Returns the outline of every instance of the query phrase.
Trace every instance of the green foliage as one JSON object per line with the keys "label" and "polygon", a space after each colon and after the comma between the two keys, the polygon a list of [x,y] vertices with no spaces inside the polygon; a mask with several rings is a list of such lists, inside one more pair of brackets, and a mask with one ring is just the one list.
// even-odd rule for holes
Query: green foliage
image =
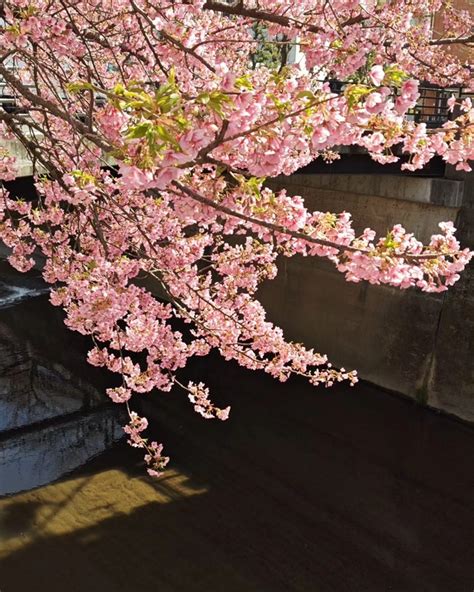
{"label": "green foliage", "polygon": [[[402,70],[399,66],[393,65],[384,69],[385,75],[383,83],[384,85],[399,88],[409,77],[406,72]],[[362,84],[367,82],[369,72],[375,62],[376,55],[372,50],[368,55],[366,63],[346,80],[355,84]]]}
{"label": "green foliage", "polygon": [[211,92],[205,92],[198,95],[196,99],[196,102],[209,107],[209,109],[217,113],[220,117],[224,117],[225,115],[223,108],[225,104],[232,103],[232,99],[227,95],[220,91],[213,91]]}
{"label": "green foliage", "polygon": [[66,85],[66,90],[72,94],[76,94],[82,91],[87,90],[95,90],[95,86],[90,83],[83,81],[76,81],[70,83]]}
{"label": "green foliage", "polygon": [[308,90],[303,90],[298,93],[296,98],[299,99],[309,99],[307,100],[311,102],[317,99],[316,98],[316,97],[312,91]]}
{"label": "green foliage", "polygon": [[[181,148],[177,138],[181,133],[189,128],[189,124],[184,114],[182,97],[176,82],[174,70],[171,70],[167,81],[163,83],[156,89],[149,91],[144,88],[142,84],[132,80],[127,85],[117,84],[108,95],[110,102],[117,108],[127,112],[131,117],[125,136],[126,140],[143,140],[139,153],[140,157],[138,164],[145,167],[149,166],[154,159],[169,149],[180,152]],[[208,97],[212,101],[216,98]]]}
{"label": "green foliage", "polygon": [[154,92],[147,92],[139,82],[130,80],[126,86],[122,84],[116,84],[111,93],[107,93],[112,104],[121,109],[125,109],[130,112],[154,114],[167,114],[180,107],[181,101],[181,94],[176,83],[174,70],[172,69],[166,82],[162,83]]}
{"label": "green foliage", "polygon": [[253,69],[258,65],[262,65],[266,66],[270,69],[279,69],[284,63],[284,58],[283,51],[281,46],[270,41],[268,37],[268,32],[266,26],[260,22],[256,22],[252,27],[256,41],[258,42],[258,49],[250,56]]}
{"label": "green foliage", "polygon": [[231,173],[232,177],[238,181],[240,188],[246,193],[255,197],[258,201],[261,196],[261,190],[266,178],[252,177],[248,178],[243,175],[235,173]]}
{"label": "green foliage", "polygon": [[383,244],[385,248],[390,249],[394,249],[398,247],[400,243],[396,241],[395,240],[393,233],[389,231],[386,236]]}
{"label": "green foliage", "polygon": [[361,84],[350,84],[344,88],[344,96],[346,97],[348,106],[350,110],[354,109],[360,104],[361,100],[368,96],[372,92],[371,88]]}
{"label": "green foliage", "polygon": [[[346,80],[355,84],[359,84],[363,83],[367,81],[368,74],[373,65],[374,65],[376,54],[374,51],[370,51],[367,56],[365,64],[350,76]],[[339,41],[339,48],[343,44],[338,40],[332,43],[335,43]]]}
{"label": "green foliage", "polygon": [[234,81],[234,85],[237,89],[242,90],[253,90],[253,85],[250,79],[249,75],[246,74],[238,78]]}
{"label": "green foliage", "polygon": [[398,66],[391,66],[385,69],[385,73],[384,84],[396,87],[400,87],[409,77],[407,73],[399,68]]}
{"label": "green foliage", "polygon": [[283,120],[287,114],[291,111],[292,105],[291,101],[283,101],[272,93],[268,95],[272,101],[279,115],[280,120]]}
{"label": "green foliage", "polygon": [[77,182],[79,187],[85,187],[90,185],[94,185],[98,182],[95,176],[88,172],[83,170],[72,170],[71,174]]}

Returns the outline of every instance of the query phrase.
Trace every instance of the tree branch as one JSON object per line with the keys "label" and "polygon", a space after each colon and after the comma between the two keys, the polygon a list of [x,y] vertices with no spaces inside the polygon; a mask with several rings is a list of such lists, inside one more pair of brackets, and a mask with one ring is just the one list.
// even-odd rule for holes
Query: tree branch
{"label": "tree branch", "polygon": [[[343,245],[323,239],[316,238],[306,234],[288,229],[283,226],[275,224],[237,212],[226,206],[219,204],[175,180],[173,184],[181,192],[202,204],[213,208],[230,216],[235,217],[252,224],[266,228],[274,232],[287,235],[311,243],[332,248],[340,252],[346,251],[370,254],[370,251],[350,246]],[[399,254],[393,253],[392,256],[398,258],[403,258],[414,261],[437,258],[440,255],[427,253],[419,255]]]}

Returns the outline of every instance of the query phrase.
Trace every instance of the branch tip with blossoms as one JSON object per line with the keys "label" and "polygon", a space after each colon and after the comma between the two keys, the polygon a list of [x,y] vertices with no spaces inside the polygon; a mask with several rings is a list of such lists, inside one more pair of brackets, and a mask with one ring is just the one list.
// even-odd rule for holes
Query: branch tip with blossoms
{"label": "branch tip with blossoms", "polygon": [[161,476],[170,459],[162,454],[163,449],[163,445],[153,441],[150,443],[140,435],[148,426],[148,422],[146,418],[138,416],[136,412],[129,410],[129,415],[130,421],[123,429],[129,438],[128,441],[132,447],[145,449],[146,453],[144,459],[147,466],[147,473],[152,477],[156,478]]}
{"label": "branch tip with blossoms", "polygon": [[[181,385],[184,389],[188,391],[188,399],[193,404],[195,412],[197,413],[206,419],[211,419],[216,418],[222,421],[224,421],[228,419],[230,412],[230,405],[222,409],[215,406],[209,399],[209,389],[201,382],[197,384],[189,382],[187,386]],[[178,384],[181,384],[177,381]]]}

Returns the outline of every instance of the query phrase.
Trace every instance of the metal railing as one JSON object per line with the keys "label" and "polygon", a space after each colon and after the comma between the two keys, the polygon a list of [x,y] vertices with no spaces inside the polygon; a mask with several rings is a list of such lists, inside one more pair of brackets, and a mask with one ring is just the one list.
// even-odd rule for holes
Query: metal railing
{"label": "metal railing", "polygon": [[[420,88],[420,96],[416,106],[407,113],[409,117],[420,123],[425,123],[429,128],[438,127],[447,121],[451,118],[451,114],[448,109],[448,100],[451,95],[461,98],[474,95],[458,87],[448,88],[443,88],[427,83],[421,83]],[[14,96],[6,83],[0,81],[0,107],[10,113],[27,113],[27,109],[19,105],[15,96]],[[330,90],[335,93],[340,94],[344,93],[344,88],[348,83],[338,80],[329,80]],[[95,100],[97,107],[103,107],[106,102],[105,96],[98,95]],[[33,90],[34,90],[34,85],[26,85]]]}
{"label": "metal railing", "polygon": [[[8,84],[0,81],[0,108],[9,113],[28,113],[28,109],[18,103],[17,97],[13,94]],[[95,106],[99,108],[104,107],[106,103],[106,97],[102,94],[95,94],[94,96]],[[31,84],[24,85],[35,94],[37,91],[35,86]],[[63,94],[63,99],[67,98],[65,94]],[[86,117],[82,115],[78,117]]]}
{"label": "metal railing", "polygon": [[[473,95],[461,87],[443,88],[422,81],[419,88],[420,96],[415,107],[408,112],[408,116],[418,123],[424,123],[431,128],[438,127],[453,117],[448,109],[448,99],[453,95],[458,99]],[[329,83],[331,91],[338,94],[342,94],[347,83],[339,80],[330,80]]]}
{"label": "metal railing", "polygon": [[411,112],[416,122],[420,123],[424,123],[430,128],[438,127],[453,118],[456,114],[449,111],[448,100],[451,96],[455,96],[459,100],[474,95],[460,87],[446,88],[442,88],[424,83],[420,88],[420,95],[416,107]]}

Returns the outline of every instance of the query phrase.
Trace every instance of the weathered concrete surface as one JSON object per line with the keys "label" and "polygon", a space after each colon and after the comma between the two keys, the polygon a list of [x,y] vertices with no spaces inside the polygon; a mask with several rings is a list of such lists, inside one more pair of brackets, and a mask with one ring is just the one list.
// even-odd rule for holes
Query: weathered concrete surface
{"label": "weathered concrete surface", "polygon": [[[431,178],[427,177],[419,178],[406,175],[342,174],[338,175],[330,174],[297,174],[298,183],[307,187],[357,193],[369,196],[376,195],[400,200],[436,204],[451,207],[458,207],[462,204],[463,194],[463,179]],[[34,172],[31,160],[23,145],[16,139],[2,141],[1,146],[16,158],[18,178],[31,176]],[[107,155],[106,162],[111,165],[115,164],[114,159]],[[44,168],[37,164],[36,173],[44,173]]]}
{"label": "weathered concrete surface", "polygon": [[[417,389],[423,385],[426,364],[433,348],[434,328],[437,324],[441,308],[441,298],[411,293],[397,292],[388,288],[371,286],[364,283],[350,284],[326,263],[299,257],[281,262],[282,268],[277,280],[262,289],[261,296],[271,319],[284,328],[287,337],[302,342],[328,355],[334,364],[350,369],[357,369],[363,378],[381,386],[415,397]],[[416,332],[413,326],[416,318]]]}
{"label": "weathered concrete surface", "polygon": [[103,383],[112,377],[89,366],[85,360],[86,343],[80,336],[67,330],[62,321],[62,313],[49,305],[46,295],[37,296],[45,290],[39,279],[31,276],[21,277],[6,268],[1,271],[5,283],[0,283],[0,495],[34,487],[48,482],[81,465],[123,436],[122,426],[125,422],[123,410],[111,404],[105,395]]}
{"label": "weathered concrete surface", "polygon": [[[17,174],[17,179],[34,175],[43,174],[47,172],[44,166],[40,163],[36,162],[33,168],[33,163],[28,152],[20,141],[15,138],[7,140],[3,138],[0,143],[0,148],[6,150],[10,155],[15,157],[16,161],[15,163]],[[112,166],[116,161],[108,155],[104,155],[104,162]],[[27,135],[32,132],[24,125],[24,131]],[[41,136],[37,132],[36,139],[39,140]]]}
{"label": "weathered concrete surface", "polygon": [[[350,176],[355,180],[349,189],[319,188],[313,184],[318,175],[294,175],[275,180],[270,185],[278,189],[286,188],[289,193],[301,195],[310,209],[335,212],[349,211],[352,215],[354,228],[358,231],[362,231],[365,227],[369,226],[381,234],[386,234],[387,230],[397,223],[402,223],[409,231],[414,232],[420,240],[428,240],[433,233],[439,231],[438,225],[439,221],[455,220],[460,209],[436,204],[403,200],[366,192],[364,181],[370,177],[362,176]],[[346,175],[334,175],[334,186],[337,187],[339,177],[346,177]],[[414,179],[419,182],[427,179]]]}
{"label": "weathered concrete surface", "polygon": [[[387,287],[348,283],[329,263],[315,258],[295,257],[281,261],[278,278],[262,287],[260,294],[272,320],[284,328],[289,338],[300,341],[329,355],[334,364],[350,369],[356,368],[362,378],[474,422],[474,296],[472,290],[474,279],[472,271],[466,271],[462,282],[447,295],[430,295],[414,290],[402,291]],[[365,193],[370,184],[364,177],[350,176],[352,185],[345,185],[349,180],[333,176],[332,187],[348,186],[351,190],[317,189],[317,176],[296,175],[275,181],[273,186],[287,189],[289,193],[302,195],[310,208],[338,212],[346,210],[352,213],[356,229],[361,230],[368,226],[382,233],[397,222],[424,240],[438,230],[437,223],[445,220],[462,221],[469,211],[472,216],[472,205],[456,208]],[[457,179],[456,191],[463,189],[465,201],[467,183]],[[461,239],[468,243],[469,233],[462,230]],[[395,185],[392,195],[399,191]],[[472,228],[466,221],[463,227]],[[375,178],[372,188],[379,182]],[[426,179],[412,179],[418,182]]]}
{"label": "weathered concrete surface", "polygon": [[429,203],[453,207],[458,207],[462,204],[463,194],[463,181],[458,179],[433,178],[425,177],[411,177],[407,175],[375,175],[341,174],[337,175],[331,174],[299,174],[292,176],[292,184],[294,177],[298,184],[309,188],[328,189],[335,191],[351,192],[369,196],[378,196],[421,203]]}
{"label": "weathered concrete surface", "polygon": [[124,410],[116,408],[112,410],[108,407],[103,409],[97,409],[81,416],[71,415],[56,422],[35,427],[30,430],[0,435],[0,496],[40,486],[51,482],[86,462],[109,447],[123,436],[121,425],[124,421]]}
{"label": "weathered concrete surface", "polygon": [[[427,381],[427,393],[429,404],[438,407],[465,418],[474,421],[474,265],[472,261],[461,279],[445,296],[436,332],[436,342],[433,354],[431,371]],[[474,250],[474,175],[452,173],[456,177],[464,181],[463,204],[458,217],[459,239],[464,246]]]}
{"label": "weathered concrete surface", "polygon": [[[31,176],[33,173],[33,165],[30,157],[27,151],[19,140],[15,139],[8,140],[2,139],[1,144],[1,148],[5,149],[10,155],[15,157],[16,161],[16,169],[18,178]],[[36,173],[44,173],[46,169],[37,163],[36,168]]]}

